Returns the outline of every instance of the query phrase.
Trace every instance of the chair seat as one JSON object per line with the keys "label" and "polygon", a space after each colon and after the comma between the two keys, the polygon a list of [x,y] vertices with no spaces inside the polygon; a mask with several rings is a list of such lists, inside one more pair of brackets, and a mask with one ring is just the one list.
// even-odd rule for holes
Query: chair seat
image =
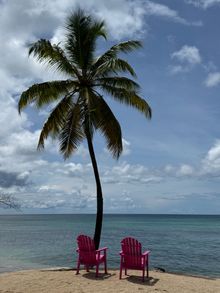
{"label": "chair seat", "polygon": [[105,261],[105,256],[104,255],[100,255],[98,259],[98,255],[96,255],[96,261],[100,263]]}
{"label": "chair seat", "polygon": [[126,264],[125,266],[125,264],[122,266],[128,269],[134,269],[135,271],[135,269],[139,270],[145,268],[144,264],[138,265],[134,265]]}
{"label": "chair seat", "polygon": [[80,259],[81,264],[88,265],[96,265],[97,263],[101,263],[105,261],[106,257],[105,259],[105,255],[100,254],[100,256],[97,255],[99,254],[96,254],[95,259],[83,258],[82,256]]}
{"label": "chair seat", "polygon": [[122,264],[123,266],[128,268],[129,269],[140,269],[144,268],[146,264],[144,260],[144,258],[143,258],[140,260],[142,261],[137,264],[133,264],[128,262],[122,262]]}

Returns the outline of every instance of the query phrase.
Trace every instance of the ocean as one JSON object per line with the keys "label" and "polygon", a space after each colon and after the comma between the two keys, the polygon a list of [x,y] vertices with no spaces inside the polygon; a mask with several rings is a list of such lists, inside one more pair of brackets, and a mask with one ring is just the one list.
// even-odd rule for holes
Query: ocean
{"label": "ocean", "polygon": [[[120,242],[124,237],[129,236],[136,238],[141,242],[144,250],[150,250],[150,269],[157,267],[163,268],[168,272],[180,273],[212,277],[220,277],[220,216],[216,215],[123,215],[112,215],[108,214],[104,216],[101,246],[106,246],[109,248],[108,253],[108,268],[119,268],[120,258],[119,259]],[[12,271],[24,269],[56,267],[75,267],[77,258],[76,251],[76,237],[80,234],[85,234],[93,236],[95,221],[95,215],[82,214],[48,215],[0,215],[0,272]]]}

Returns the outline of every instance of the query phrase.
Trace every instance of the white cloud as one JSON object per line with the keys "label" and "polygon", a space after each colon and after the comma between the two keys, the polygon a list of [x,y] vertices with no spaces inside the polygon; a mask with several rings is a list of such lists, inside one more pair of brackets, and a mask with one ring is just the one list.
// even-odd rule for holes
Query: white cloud
{"label": "white cloud", "polygon": [[171,57],[172,59],[176,59],[181,62],[186,62],[193,65],[201,63],[201,56],[197,47],[193,46],[184,45],[180,50],[175,52],[171,54]]}
{"label": "white cloud", "polygon": [[161,170],[161,174],[158,169],[158,172],[162,178],[165,176],[169,177],[169,178],[173,177],[180,178],[184,179],[190,176],[194,178],[201,178],[209,180],[210,178],[215,177],[219,177],[220,175],[220,140],[219,138],[209,150],[208,150],[206,155],[201,159],[200,163],[196,166],[191,165],[187,164],[183,164],[179,167],[174,166],[169,164],[165,166],[163,170]]}
{"label": "white cloud", "polygon": [[167,18],[176,22],[178,22],[184,24],[188,24],[190,23],[183,18],[179,16],[178,12],[169,8],[168,6],[150,1],[146,1],[145,5],[146,9],[146,14],[148,15],[152,15]]}
{"label": "white cloud", "polygon": [[[82,4],[82,0],[77,0],[73,1],[69,0],[59,1],[58,0],[52,1],[45,0],[39,1],[19,0],[21,1],[8,1],[4,4],[2,4],[2,13],[4,17],[2,20],[5,29],[16,30],[20,36],[27,37],[30,33],[32,37],[40,38],[42,34],[51,37],[59,29],[69,12]],[[110,33],[112,37],[117,39],[125,37],[131,37],[142,31],[144,24],[144,11],[142,1],[110,0],[109,1],[95,0],[89,0],[83,3],[83,8],[92,13],[105,19]]]}
{"label": "white cloud", "polygon": [[131,152],[131,151],[130,147],[131,143],[123,138],[122,137],[123,151],[122,155],[124,155],[125,156],[130,154]]}
{"label": "white cloud", "polygon": [[[189,176],[196,178],[209,178],[220,175],[220,141],[217,141],[215,145],[209,150],[205,158],[197,168],[187,164],[183,164],[179,167],[170,165],[157,169],[156,168],[150,169],[143,165],[130,164],[126,162],[110,167],[102,162],[100,165],[100,173],[103,186],[103,194],[105,198],[105,202],[106,210],[111,211],[127,211],[148,208],[150,203],[151,208],[150,212],[159,208],[164,208],[170,200],[164,197],[164,193],[160,191],[157,196],[151,193],[154,188],[163,188],[168,181],[185,182]],[[56,161],[50,163],[46,161],[34,160],[30,166],[31,170],[27,172],[20,172],[16,178],[14,173],[10,184],[17,183],[17,188],[11,187],[9,191],[13,190],[16,195],[17,199],[21,198],[22,209],[50,209],[54,211],[62,211],[66,212],[71,211],[95,211],[95,199],[96,192],[94,178],[92,170],[91,163],[77,163],[71,162],[65,163]],[[6,189],[9,184],[1,182]],[[27,185],[27,180],[31,180],[32,184]],[[181,197],[177,196],[176,200],[180,201]],[[48,174],[43,177],[42,174]],[[186,192],[189,192],[186,187]],[[146,199],[144,195],[147,195]]]}
{"label": "white cloud", "polygon": [[185,0],[186,3],[191,4],[192,4],[197,7],[201,8],[206,9],[215,5],[220,4],[220,0]]}
{"label": "white cloud", "polygon": [[195,21],[191,22],[183,18],[179,15],[178,11],[174,10],[163,4],[157,3],[150,1],[146,1],[142,4],[145,5],[145,10],[146,8],[145,14],[151,16],[155,16],[179,23],[184,25],[201,26],[203,25],[202,21]]}
{"label": "white cloud", "polygon": [[214,63],[213,61],[210,61],[205,64],[203,64],[203,68],[204,68],[206,72],[210,72],[210,71],[214,72],[217,71],[217,67]]}
{"label": "white cloud", "polygon": [[208,161],[212,162],[220,159],[220,141],[218,140],[215,144],[208,152],[207,157],[206,157]]}
{"label": "white cloud", "polygon": [[179,65],[171,65],[170,67],[169,65],[169,70],[171,74],[175,74],[182,73],[190,71],[191,67],[187,66]]}
{"label": "white cloud", "polygon": [[165,173],[169,173],[168,174],[173,172],[175,169],[173,166],[168,164],[168,166],[167,164],[164,168]]}
{"label": "white cloud", "polygon": [[213,147],[211,147],[206,156],[202,162],[202,168],[201,173],[202,175],[207,174],[216,176],[214,175],[216,175],[220,176],[220,140],[217,140]]}
{"label": "white cloud", "polygon": [[[145,30],[144,18],[145,12],[144,8],[142,5],[142,1],[134,1],[136,2],[123,0],[117,1],[118,0],[102,1],[95,1],[90,1],[90,6],[92,7],[92,11],[101,18],[105,19],[107,26],[112,37],[116,39],[120,39],[126,37],[133,37],[138,35],[136,34],[142,34]],[[81,3],[81,1],[78,2]]]}
{"label": "white cloud", "polygon": [[174,74],[186,72],[190,71],[196,65],[201,63],[202,61],[202,59],[198,48],[194,46],[192,46],[184,45],[180,50],[172,53],[171,55],[171,59],[173,59],[181,63],[169,66],[169,70],[171,74]]}
{"label": "white cloud", "polygon": [[193,167],[189,165],[185,164],[183,164],[179,169],[177,172],[177,175],[182,176],[188,176],[193,175],[194,171]]}
{"label": "white cloud", "polygon": [[108,208],[111,212],[112,209],[115,213],[115,211],[123,212],[131,210],[133,210],[137,207],[136,206],[134,199],[133,199],[128,191],[123,190],[121,193],[121,194],[120,198],[109,198],[111,199],[107,200]]}
{"label": "white cloud", "polygon": [[163,179],[162,178],[159,174],[154,174],[154,172],[148,170],[145,166],[141,165],[133,165],[126,163],[128,162],[124,162],[119,165],[115,166],[111,169],[108,168],[104,173],[103,177],[103,182],[107,183],[128,184],[134,184],[138,183],[143,184],[147,184],[159,182]]}
{"label": "white cloud", "polygon": [[45,187],[39,190],[40,191],[37,195],[33,194],[30,198],[30,194],[24,194],[22,198],[21,207],[23,209],[41,209],[39,210],[48,209],[58,210],[63,209],[67,209],[71,211],[75,211],[87,209],[92,207],[93,208],[95,207],[95,203],[93,198],[90,194],[85,192],[85,190],[76,189],[76,190],[72,189],[71,191],[67,192],[59,191],[54,188],[49,188],[49,185],[47,190]]}
{"label": "white cloud", "polygon": [[220,72],[215,72],[213,73],[209,73],[207,79],[205,81],[205,85],[208,87],[212,87],[216,86],[220,84]]}

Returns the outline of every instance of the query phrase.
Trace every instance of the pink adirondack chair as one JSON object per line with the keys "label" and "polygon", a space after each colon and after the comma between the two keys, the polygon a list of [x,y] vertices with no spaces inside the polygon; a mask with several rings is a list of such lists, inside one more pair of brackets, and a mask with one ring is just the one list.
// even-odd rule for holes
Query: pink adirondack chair
{"label": "pink adirondack chair", "polygon": [[93,239],[85,235],[79,235],[77,238],[78,247],[77,250],[78,254],[77,270],[76,274],[79,274],[80,266],[82,264],[84,265],[88,273],[89,269],[93,266],[96,266],[96,277],[98,277],[99,269],[99,265],[104,262],[104,266],[105,274],[107,274],[107,259],[106,255],[107,247],[102,248],[97,250],[95,249],[95,245]]}
{"label": "pink adirondack chair", "polygon": [[149,255],[150,251],[146,251],[142,254],[142,248],[141,243],[136,240],[136,239],[130,237],[126,237],[128,238],[124,238],[121,242],[121,245],[122,249],[120,253],[121,258],[120,267],[120,280],[122,276],[122,270],[125,269],[125,275],[127,275],[127,269],[138,270],[142,270],[142,281],[144,282],[145,273],[145,269],[147,269],[147,277],[149,277]]}

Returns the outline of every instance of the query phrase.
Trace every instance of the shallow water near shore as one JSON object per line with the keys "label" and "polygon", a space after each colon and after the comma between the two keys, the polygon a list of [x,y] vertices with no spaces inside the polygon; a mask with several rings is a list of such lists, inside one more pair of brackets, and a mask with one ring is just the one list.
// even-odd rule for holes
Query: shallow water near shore
{"label": "shallow water near shore", "polygon": [[[119,268],[119,258],[120,242],[123,237],[130,236],[137,238],[143,244],[143,250],[151,250],[150,261],[150,268],[159,267],[164,268],[166,271],[180,273],[213,277],[220,277],[220,216],[180,215],[104,215],[102,239],[101,246],[106,246],[109,248],[108,253],[108,266],[112,268]],[[24,269],[54,267],[75,267],[76,261],[76,237],[80,234],[84,234],[93,235],[95,219],[95,215],[81,215],[0,215],[0,272],[12,271]]]}

